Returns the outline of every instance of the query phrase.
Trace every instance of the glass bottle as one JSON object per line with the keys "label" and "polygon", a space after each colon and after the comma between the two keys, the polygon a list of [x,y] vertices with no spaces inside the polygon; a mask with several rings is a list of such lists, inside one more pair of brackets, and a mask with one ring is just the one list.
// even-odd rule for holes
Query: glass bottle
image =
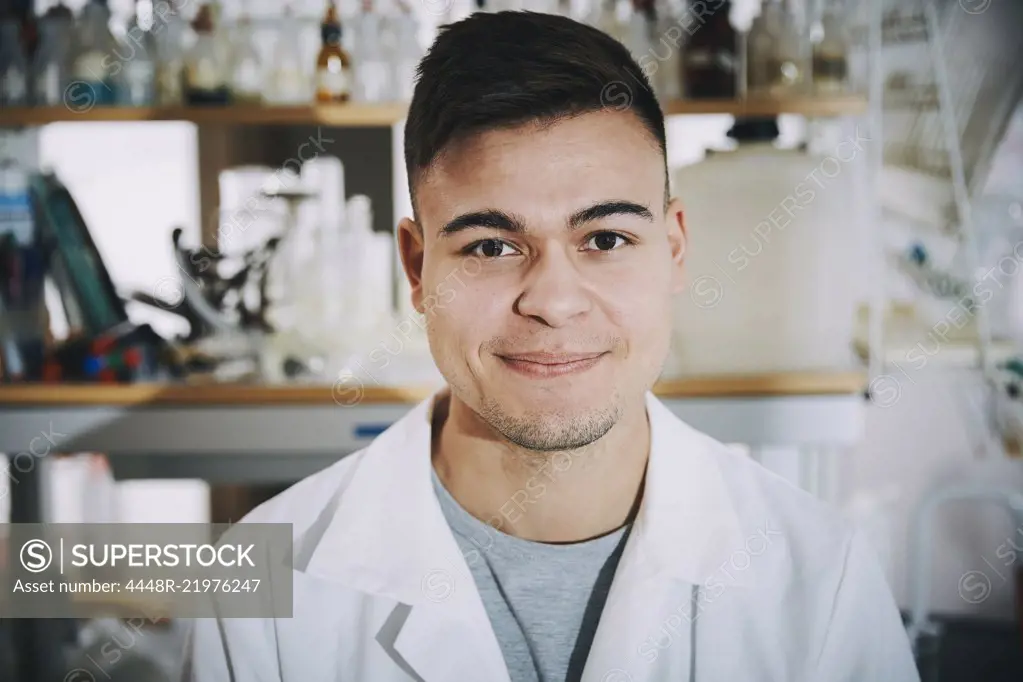
{"label": "glass bottle", "polygon": [[349,54],[341,47],[342,35],[342,27],[334,0],[330,1],[321,25],[321,33],[322,45],[317,58],[316,71],[316,101],[323,103],[347,102],[351,95],[351,60]]}
{"label": "glass bottle", "polygon": [[770,0],[762,9],[762,15],[751,29],[748,56],[748,91],[752,94],[760,94],[774,97],[801,92],[807,83],[807,60],[805,55],[804,44],[794,13],[780,0]]}
{"label": "glass bottle", "polygon": [[118,90],[118,101],[120,105],[139,107],[152,106],[156,98],[156,42],[152,31],[153,25],[153,5],[151,0],[137,0],[135,15],[125,37],[124,56]]}
{"label": "glass bottle", "polygon": [[389,100],[392,92],[391,77],[391,64],[387,57],[387,49],[388,31],[382,16],[374,8],[372,0],[363,0],[361,13],[357,19],[358,31],[357,52],[355,56],[356,98],[363,102],[383,102]]}
{"label": "glass bottle", "polygon": [[847,25],[841,4],[833,0],[827,0],[816,25],[812,42],[812,77],[814,91],[823,94],[845,92],[849,85],[848,63],[849,41]]}
{"label": "glass bottle", "polygon": [[154,24],[156,59],[156,103],[161,106],[178,106],[184,102],[185,54],[184,41],[187,25],[178,8],[172,3],[170,12],[159,16]]}
{"label": "glass bottle", "polygon": [[235,30],[231,50],[231,68],[230,81],[231,99],[232,103],[257,105],[263,103],[263,95],[266,84],[266,74],[262,56],[256,45],[254,29],[248,13],[243,11]]}
{"label": "glass bottle", "polygon": [[20,24],[15,19],[8,19],[0,23],[0,104],[6,107],[23,106],[28,105],[28,65],[21,42],[21,31]]}
{"label": "glass bottle", "polygon": [[266,100],[271,103],[282,105],[301,105],[310,103],[313,97],[309,74],[301,49],[302,43],[301,26],[292,13],[290,7],[285,7],[281,28],[275,48],[270,68],[268,88],[266,94]]}
{"label": "glass bottle", "polygon": [[69,42],[71,35],[71,25],[65,20],[49,16],[43,16],[38,23],[40,39],[32,67],[32,103],[38,106],[56,106],[62,104],[65,90],[68,84],[68,68]]}
{"label": "glass bottle", "polygon": [[395,98],[399,101],[407,102],[412,99],[415,83],[417,68],[424,52],[418,38],[419,26],[414,14],[406,4],[401,5],[402,10],[394,20],[395,24],[393,33],[396,40],[394,58],[394,78]]}
{"label": "glass bottle", "polygon": [[709,16],[701,17],[706,22],[690,35],[682,50],[683,92],[687,99],[730,99],[736,96],[739,60],[737,51],[738,45],[737,33],[730,21],[731,2],[724,0]]}
{"label": "glass bottle", "polygon": [[116,78],[121,67],[117,57],[118,47],[109,26],[111,14],[105,0],[91,0],[82,9],[75,28],[73,59],[70,78],[80,95],[75,97],[80,100],[82,96],[87,97],[88,101],[78,101],[75,106],[112,105],[116,102]]}
{"label": "glass bottle", "polygon": [[748,94],[761,94],[769,91],[771,82],[769,74],[769,64],[774,53],[780,30],[778,25],[781,19],[777,6],[771,2],[767,2],[763,7],[761,11],[753,20],[749,30],[745,37],[746,45],[746,66],[745,73],[746,81],[745,86]]}
{"label": "glass bottle", "polygon": [[185,57],[184,99],[188,105],[223,105],[228,103],[229,97],[225,67],[221,50],[216,38],[213,11],[209,4],[202,4],[193,23],[193,28],[196,35],[194,44]]}

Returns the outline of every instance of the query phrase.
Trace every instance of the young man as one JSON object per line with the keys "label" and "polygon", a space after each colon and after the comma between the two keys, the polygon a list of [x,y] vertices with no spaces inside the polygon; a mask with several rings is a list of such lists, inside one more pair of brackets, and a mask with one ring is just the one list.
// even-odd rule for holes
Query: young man
{"label": "young man", "polygon": [[918,679],[905,632],[882,573],[863,539],[826,506],[677,419],[650,392],[669,350],[673,295],[682,290],[686,240],[682,205],[667,195],[664,122],[647,81],[625,48],[597,30],[561,17],[529,13],[480,13],[444,29],[422,65],[406,126],[405,153],[415,215],[398,226],[398,243],[416,307],[425,317],[432,353],[448,387],[416,408],[366,448],[302,482],[250,513],[247,522],[291,522],[295,532],[293,619],[197,621],[190,645],[189,676],[198,682],[263,680],[283,682],[554,682],[775,680],[780,682],[907,681]]}

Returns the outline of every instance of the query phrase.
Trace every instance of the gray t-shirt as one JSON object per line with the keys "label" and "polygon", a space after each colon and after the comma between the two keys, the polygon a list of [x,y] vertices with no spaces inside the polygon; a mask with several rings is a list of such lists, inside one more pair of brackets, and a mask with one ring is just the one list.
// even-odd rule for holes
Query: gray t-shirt
{"label": "gray t-shirt", "polygon": [[624,546],[628,527],[595,539],[573,544],[550,544],[528,541],[501,532],[469,514],[451,495],[433,471],[434,487],[443,512],[473,576],[504,656],[512,682],[574,682],[579,680]]}

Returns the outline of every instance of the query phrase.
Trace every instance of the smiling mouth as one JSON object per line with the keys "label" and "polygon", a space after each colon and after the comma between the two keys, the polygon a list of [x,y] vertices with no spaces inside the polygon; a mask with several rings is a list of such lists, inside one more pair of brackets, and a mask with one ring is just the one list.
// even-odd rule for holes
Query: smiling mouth
{"label": "smiling mouth", "polygon": [[537,378],[544,378],[557,377],[582,372],[590,369],[600,362],[607,352],[571,354],[547,353],[534,353],[511,355],[498,355],[497,357],[510,369],[526,376]]}

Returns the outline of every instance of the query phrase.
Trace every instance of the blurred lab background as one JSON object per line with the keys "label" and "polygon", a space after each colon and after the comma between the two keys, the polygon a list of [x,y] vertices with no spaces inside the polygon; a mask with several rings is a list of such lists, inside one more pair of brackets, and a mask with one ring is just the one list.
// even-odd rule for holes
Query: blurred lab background
{"label": "blurred lab background", "polygon": [[[666,113],[671,185],[687,210],[689,288],[677,301],[672,352],[657,391],[684,418],[841,509],[873,542],[901,607],[924,680],[1023,680],[1023,284],[1017,273],[1023,260],[1023,3],[1012,0],[298,0],[3,0],[0,4],[0,378],[0,522],[231,522],[288,485],[362,446],[441,382],[398,264],[393,226],[411,212],[402,155],[403,121],[417,63],[441,25],[477,12],[523,9],[564,14],[597,26],[627,45],[654,86]],[[50,682],[82,667],[96,678],[142,682],[178,679],[182,631],[174,620],[127,628],[122,603],[110,603],[110,618],[59,621],[0,618],[0,680]],[[630,84],[607,84],[607,105],[627,100]]]}

